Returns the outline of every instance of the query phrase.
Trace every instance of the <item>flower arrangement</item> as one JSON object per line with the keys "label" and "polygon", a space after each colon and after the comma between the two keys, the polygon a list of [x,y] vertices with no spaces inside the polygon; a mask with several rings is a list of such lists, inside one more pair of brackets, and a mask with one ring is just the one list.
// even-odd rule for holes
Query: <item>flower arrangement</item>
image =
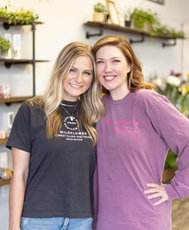
{"label": "flower arrangement", "polygon": [[189,100],[189,74],[187,75],[187,79],[185,80],[184,81],[181,77],[181,73],[176,73],[173,71],[171,71],[170,75],[165,79],[166,78],[161,79],[156,77],[152,79],[151,78],[151,82],[155,84],[157,86],[158,90],[159,93],[167,97],[170,102],[182,113],[186,116],[189,117],[189,108],[188,104]]}
{"label": "flower arrangement", "polygon": [[189,72],[187,75],[188,79],[187,77],[188,80],[187,81],[183,81],[179,87],[178,90],[182,96],[182,110],[181,112],[189,118]]}

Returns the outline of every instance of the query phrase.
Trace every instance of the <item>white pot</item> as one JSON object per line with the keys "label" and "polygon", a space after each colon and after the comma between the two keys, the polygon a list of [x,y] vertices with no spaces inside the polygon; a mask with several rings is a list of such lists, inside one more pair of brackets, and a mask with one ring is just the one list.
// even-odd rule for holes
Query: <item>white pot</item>
{"label": "white pot", "polygon": [[104,13],[95,12],[93,15],[93,21],[98,22],[104,22],[105,16],[104,18]]}

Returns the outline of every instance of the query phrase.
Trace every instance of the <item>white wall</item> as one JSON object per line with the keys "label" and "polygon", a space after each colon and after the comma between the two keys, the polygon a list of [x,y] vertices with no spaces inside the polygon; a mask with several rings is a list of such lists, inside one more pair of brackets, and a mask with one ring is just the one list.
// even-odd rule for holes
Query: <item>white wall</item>
{"label": "white wall", "polygon": [[[23,7],[25,9],[29,9],[33,8],[40,16],[39,20],[45,23],[44,25],[38,25],[36,32],[36,58],[41,59],[50,60],[50,63],[36,63],[36,90],[37,94],[42,92],[48,79],[55,59],[59,51],[68,43],[75,41],[82,41],[92,45],[101,37],[93,37],[86,39],[85,35],[86,31],[93,32],[99,31],[98,29],[82,26],[84,22],[92,20],[93,9],[93,5],[100,1],[105,5],[105,0],[56,0],[34,0],[30,1],[22,0],[11,0],[11,5],[17,8]],[[177,40],[177,46],[162,48],[162,40],[158,39],[154,41],[147,37],[144,43],[133,44],[133,48],[137,55],[143,64],[143,72],[146,77],[156,72],[159,77],[168,76],[171,70],[178,72],[182,71],[182,40]],[[181,22],[188,18],[189,0],[165,0],[165,6],[145,0],[114,0],[119,11],[127,6],[134,8],[140,4],[142,8],[147,9],[149,8],[156,12],[160,15],[162,23],[169,25],[179,30],[181,29]],[[32,95],[32,66],[22,65],[13,66],[9,69],[4,68],[4,64],[0,63],[0,85],[10,84],[12,89],[12,96],[28,96]],[[7,32],[14,33],[20,33],[22,42],[22,58],[32,58],[32,34],[30,30],[30,26],[12,28]],[[8,197],[2,197],[2,187],[0,187],[0,230],[7,230],[8,222]],[[2,123],[2,115],[3,111],[16,111],[19,104],[14,104],[9,107],[0,104],[0,123]],[[126,34],[105,30],[103,36],[114,34],[120,35],[121,34],[127,38],[137,39],[140,37],[130,34]],[[0,7],[5,6],[9,0],[1,0]],[[0,35],[6,32],[0,23]],[[11,155],[9,152],[9,165],[11,168]],[[0,152],[6,149],[1,145]],[[124,24],[123,19],[121,19],[122,26]]]}

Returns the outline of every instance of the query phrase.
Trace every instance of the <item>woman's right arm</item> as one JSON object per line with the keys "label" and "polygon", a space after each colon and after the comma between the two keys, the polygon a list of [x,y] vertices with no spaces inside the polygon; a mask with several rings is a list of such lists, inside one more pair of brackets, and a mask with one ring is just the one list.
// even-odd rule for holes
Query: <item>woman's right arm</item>
{"label": "woman's right arm", "polygon": [[9,202],[9,230],[20,230],[20,222],[23,205],[25,193],[27,178],[28,178],[29,166],[30,157],[30,153],[16,148],[12,148],[13,169],[13,175],[11,181],[10,187]]}

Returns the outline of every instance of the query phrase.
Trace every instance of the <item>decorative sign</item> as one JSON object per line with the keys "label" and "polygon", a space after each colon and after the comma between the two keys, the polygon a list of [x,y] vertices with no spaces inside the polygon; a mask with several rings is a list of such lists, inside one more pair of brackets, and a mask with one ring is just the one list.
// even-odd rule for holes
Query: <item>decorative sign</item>
{"label": "decorative sign", "polygon": [[115,3],[112,1],[106,0],[108,10],[111,22],[111,24],[113,24],[120,25],[120,21],[117,9]]}

